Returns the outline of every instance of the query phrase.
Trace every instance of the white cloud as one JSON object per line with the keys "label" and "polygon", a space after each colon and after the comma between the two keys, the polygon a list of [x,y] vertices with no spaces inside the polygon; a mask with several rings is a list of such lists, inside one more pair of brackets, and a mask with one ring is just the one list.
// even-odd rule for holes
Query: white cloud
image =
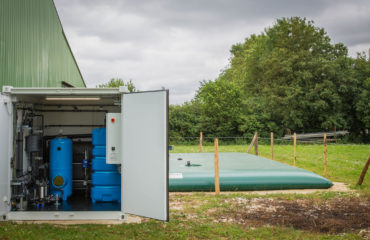
{"label": "white cloud", "polygon": [[199,86],[199,81],[215,79],[228,63],[230,55],[229,50],[234,43],[241,42],[252,33],[260,33],[267,27],[273,25],[276,19],[281,17],[298,16],[306,17],[315,21],[317,26],[324,27],[334,42],[344,42],[349,48],[351,56],[355,56],[357,51],[363,51],[370,47],[370,14],[370,1],[338,1],[330,0],[324,1],[283,0],[285,1],[207,0],[203,1],[195,0],[182,1],[158,0],[154,1],[92,0],[87,1],[79,0],[55,0],[65,32],[88,87],[94,87],[114,77],[120,77],[126,80],[132,79],[137,87],[141,90],[159,89],[164,86],[170,90],[170,103],[175,104],[190,100]]}

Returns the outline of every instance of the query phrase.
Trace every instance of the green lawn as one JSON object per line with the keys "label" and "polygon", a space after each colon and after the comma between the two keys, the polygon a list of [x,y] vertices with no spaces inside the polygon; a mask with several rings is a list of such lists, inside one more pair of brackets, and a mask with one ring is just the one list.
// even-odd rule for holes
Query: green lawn
{"label": "green lawn", "polygon": [[[197,193],[189,195],[171,195],[170,204],[171,221],[167,223],[150,220],[140,224],[102,225],[81,225],[63,226],[44,224],[17,224],[10,222],[0,222],[0,240],[7,239],[106,239],[112,240],[117,239],[363,239],[359,234],[360,230],[356,230],[348,232],[334,233],[315,232],[296,229],[291,226],[251,226],[226,222],[215,222],[212,211],[221,212],[231,209],[231,199],[246,199],[265,198],[275,200],[297,201],[312,199],[319,205],[329,199],[354,198],[360,197],[365,204],[369,204],[370,174],[366,176],[362,188],[354,187],[359,175],[370,153],[370,145],[328,145],[328,173],[326,177],[332,181],[346,182],[356,190],[351,193],[319,192],[305,195],[301,194],[273,194],[262,196],[240,193],[228,195],[213,196],[202,193]],[[323,147],[319,145],[297,145],[297,166],[314,172],[323,176]],[[284,163],[293,164],[293,147],[289,145],[275,145],[275,159]],[[245,152],[248,146],[235,145],[219,146],[220,152]],[[199,152],[199,146],[181,146],[175,145],[174,152]],[[270,158],[270,147],[266,145],[259,145],[260,156]],[[204,152],[213,152],[213,146],[203,146]],[[176,203],[180,203],[180,209],[176,208]]]}
{"label": "green lawn", "polygon": [[112,225],[108,227],[105,225],[90,225],[60,226],[55,226],[47,224],[26,224],[0,223],[0,239],[32,239],[36,240],[43,239],[87,239],[91,240],[96,239],[107,239],[111,240],[120,239],[197,239],[363,239],[356,234],[343,234],[333,235],[318,233],[312,233],[285,227],[275,227],[247,228],[235,224],[221,223],[208,223],[200,224],[194,221],[174,220],[168,223],[164,224],[157,221],[151,221],[139,224],[132,224]]}
{"label": "green lawn", "polygon": [[[370,192],[370,174],[365,177],[362,187],[356,187],[355,185],[366,162],[370,154],[370,145],[358,145],[350,144],[346,145],[342,144],[329,144],[327,147],[327,174],[325,177],[334,182],[344,182],[355,188],[360,189],[366,192]],[[304,168],[320,175],[324,176],[324,164],[323,145],[303,145],[297,144],[297,167]],[[274,159],[288,164],[293,165],[293,145],[274,145]],[[219,145],[219,152],[246,152],[248,146],[244,145]],[[172,152],[177,153],[182,153],[199,152],[199,146],[175,145]],[[267,158],[271,157],[270,145],[259,145],[259,155]],[[214,152],[214,146],[203,146],[203,152]],[[253,148],[251,152],[253,154]]]}

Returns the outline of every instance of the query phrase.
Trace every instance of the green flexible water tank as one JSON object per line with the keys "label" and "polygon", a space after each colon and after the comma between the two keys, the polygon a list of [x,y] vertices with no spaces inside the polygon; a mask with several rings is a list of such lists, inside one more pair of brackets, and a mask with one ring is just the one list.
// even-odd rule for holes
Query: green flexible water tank
{"label": "green flexible water tank", "polygon": [[[258,156],[244,153],[219,153],[219,163],[220,187],[221,191],[237,191],[260,190],[295,189],[325,189],[331,187],[332,183],[328,180],[312,172]],[[214,191],[214,153],[171,153],[170,156],[169,191]]]}

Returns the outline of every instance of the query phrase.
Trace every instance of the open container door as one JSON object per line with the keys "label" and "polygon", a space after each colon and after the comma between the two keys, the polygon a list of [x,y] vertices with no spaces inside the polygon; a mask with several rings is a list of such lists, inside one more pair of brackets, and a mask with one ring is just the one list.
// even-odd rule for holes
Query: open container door
{"label": "open container door", "polygon": [[7,96],[0,95],[0,216],[5,216],[10,210],[10,165],[11,147],[10,142],[12,135],[12,116],[13,108],[12,104],[10,100]]}
{"label": "open container door", "polygon": [[126,213],[142,216],[165,221],[169,221],[168,190],[168,167],[169,163],[168,146],[168,90],[143,92],[123,94],[121,115],[122,123],[122,209]]}

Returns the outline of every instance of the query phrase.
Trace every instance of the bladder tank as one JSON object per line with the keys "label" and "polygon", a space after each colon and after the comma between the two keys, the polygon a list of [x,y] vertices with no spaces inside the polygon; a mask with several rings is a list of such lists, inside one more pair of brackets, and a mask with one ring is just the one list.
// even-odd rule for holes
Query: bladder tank
{"label": "bladder tank", "polygon": [[55,196],[55,195],[59,195],[59,197],[65,200],[72,194],[72,141],[68,138],[63,137],[59,138],[56,138],[50,141],[50,185],[51,194]]}

